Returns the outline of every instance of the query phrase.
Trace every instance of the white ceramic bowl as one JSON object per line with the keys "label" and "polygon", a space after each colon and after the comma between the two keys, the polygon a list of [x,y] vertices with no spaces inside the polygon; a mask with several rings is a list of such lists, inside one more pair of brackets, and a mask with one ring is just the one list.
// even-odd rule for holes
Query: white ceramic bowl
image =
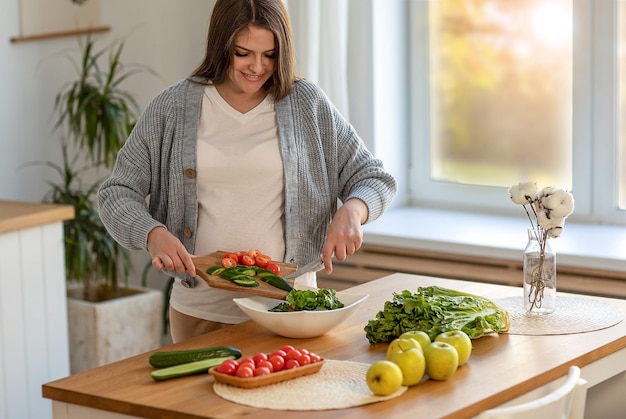
{"label": "white ceramic bowl", "polygon": [[318,311],[274,312],[267,311],[285,300],[275,299],[257,296],[233,299],[240,309],[254,321],[281,336],[291,338],[309,338],[323,335],[351,316],[364,301],[368,298],[369,294],[361,295],[337,292],[337,297],[345,306],[339,309]]}

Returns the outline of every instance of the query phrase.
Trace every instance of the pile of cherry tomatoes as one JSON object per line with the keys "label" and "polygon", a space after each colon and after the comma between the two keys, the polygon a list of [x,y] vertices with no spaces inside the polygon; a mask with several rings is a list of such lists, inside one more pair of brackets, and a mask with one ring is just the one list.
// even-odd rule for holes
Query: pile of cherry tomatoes
{"label": "pile of cherry tomatoes", "polygon": [[286,345],[268,354],[259,351],[254,356],[237,360],[228,359],[222,362],[217,368],[217,372],[242,378],[247,378],[265,375],[318,362],[322,359],[320,356],[303,348],[297,349],[290,345]]}
{"label": "pile of cherry tomatoes", "polygon": [[257,250],[248,250],[250,251],[226,252],[222,257],[221,265],[225,268],[229,268],[240,265],[249,266],[255,266],[272,271],[277,275],[280,273],[280,268],[278,264],[274,263],[270,257]]}

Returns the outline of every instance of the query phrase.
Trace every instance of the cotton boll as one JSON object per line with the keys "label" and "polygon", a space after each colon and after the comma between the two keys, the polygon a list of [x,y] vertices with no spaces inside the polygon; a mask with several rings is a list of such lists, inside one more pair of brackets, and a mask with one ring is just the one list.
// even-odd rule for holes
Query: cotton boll
{"label": "cotton boll", "polygon": [[561,234],[563,230],[563,227],[561,226],[557,227],[550,228],[547,232],[548,232],[548,236],[552,238],[558,238]]}
{"label": "cotton boll", "polygon": [[542,206],[550,211],[550,216],[563,217],[569,216],[573,212],[574,206],[574,199],[571,193],[563,190],[559,189],[543,197],[541,201]]}
{"label": "cotton boll", "polygon": [[537,184],[534,182],[521,182],[517,185],[514,185],[509,188],[509,192],[511,199],[515,204],[519,204],[524,205],[532,203],[537,197]]}

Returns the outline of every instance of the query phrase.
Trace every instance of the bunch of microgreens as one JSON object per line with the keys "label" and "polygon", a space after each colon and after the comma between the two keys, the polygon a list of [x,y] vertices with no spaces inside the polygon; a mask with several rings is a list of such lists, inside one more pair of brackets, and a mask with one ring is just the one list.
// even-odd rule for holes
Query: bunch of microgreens
{"label": "bunch of microgreens", "polygon": [[530,299],[531,306],[541,307],[545,284],[543,272],[547,239],[559,237],[563,231],[565,220],[574,210],[574,198],[570,192],[552,187],[545,187],[539,191],[536,182],[521,182],[509,188],[510,199],[516,204],[522,205],[530,221],[531,227],[537,236],[536,238],[540,246],[540,262],[537,268],[532,273]]}

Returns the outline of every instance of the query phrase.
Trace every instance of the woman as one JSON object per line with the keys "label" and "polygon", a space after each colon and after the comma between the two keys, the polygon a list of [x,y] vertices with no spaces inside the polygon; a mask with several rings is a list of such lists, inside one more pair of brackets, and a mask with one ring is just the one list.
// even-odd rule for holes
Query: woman
{"label": "woman", "polygon": [[248,319],[231,300],[242,294],[208,287],[203,280],[194,281],[193,255],[206,255],[218,250],[258,249],[277,260],[302,265],[322,254],[327,273],[332,273],[332,257],[342,260],[359,249],[362,243],[362,224],[375,220],[387,209],[396,191],[396,182],[366,148],[354,130],[337,111],[318,87],[295,76],[294,52],[289,17],[281,0],[217,0],[209,26],[205,59],[192,75],[161,92],[148,106],[119,154],[112,174],[103,184],[99,192],[100,215],[111,235],[126,248],[148,250],[153,266],[177,276],[170,300],[170,329],[175,342]]}

